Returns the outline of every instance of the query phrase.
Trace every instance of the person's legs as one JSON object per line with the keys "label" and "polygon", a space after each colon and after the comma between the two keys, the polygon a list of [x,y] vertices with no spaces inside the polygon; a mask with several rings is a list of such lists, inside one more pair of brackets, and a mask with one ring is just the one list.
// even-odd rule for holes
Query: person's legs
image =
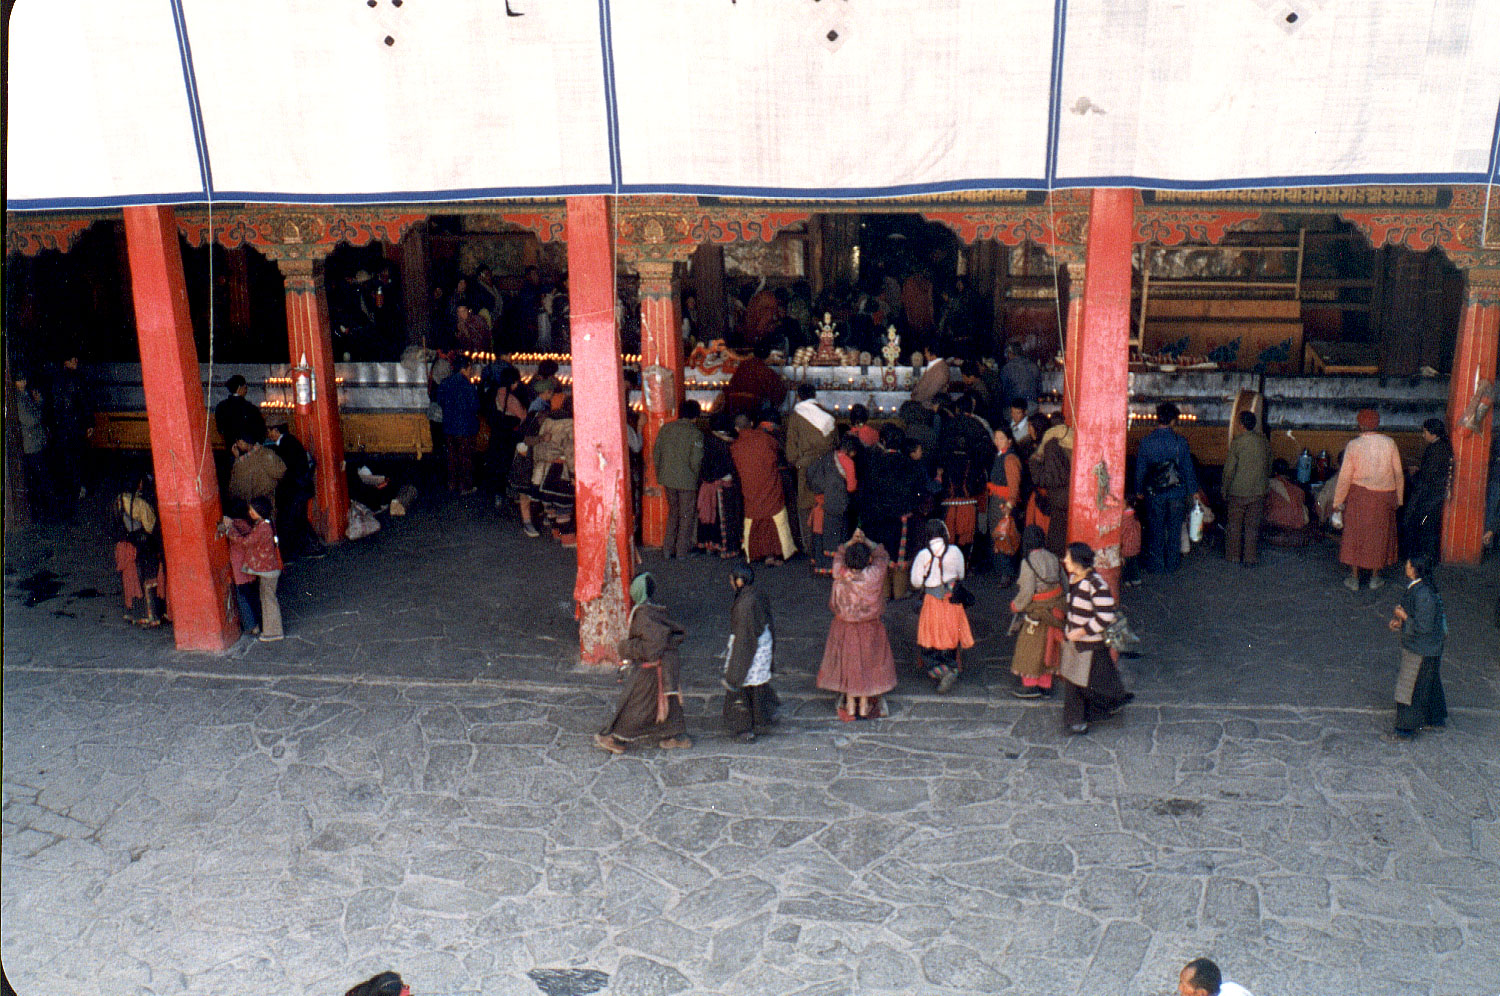
{"label": "person's legs", "polygon": [[1182,528],[1186,520],[1187,510],[1187,498],[1171,498],[1164,501],[1164,540],[1163,553],[1165,570],[1170,573],[1178,569],[1182,559],[1182,552],[1180,543]]}
{"label": "person's legs", "polygon": [[696,492],[692,490],[681,490],[676,492],[677,500],[677,525],[676,552],[678,557],[687,557],[695,547],[697,527],[697,511]]}
{"label": "person's legs", "polygon": [[460,487],[462,492],[470,492],[475,489],[474,480],[474,471],[477,436],[471,435],[462,438],[460,449],[461,453],[460,470]]}
{"label": "person's legs", "polygon": [[1258,550],[1259,534],[1264,515],[1265,499],[1261,497],[1249,499],[1245,507],[1243,524],[1244,534],[1244,549],[1243,562],[1248,565],[1258,564]]}
{"label": "person's legs", "polygon": [[446,484],[449,492],[456,492],[461,488],[459,483],[461,456],[461,437],[453,436],[448,436],[445,440],[446,474]]}
{"label": "person's legs", "polygon": [[1169,543],[1174,545],[1179,542],[1177,535],[1167,537],[1167,499],[1156,497],[1150,497],[1147,502],[1147,510],[1144,551],[1144,566],[1147,571],[1155,573],[1164,571],[1166,567],[1165,549]]}
{"label": "person's legs", "polygon": [[1064,727],[1070,729],[1082,726],[1086,729],[1086,723],[1087,705],[1082,690],[1071,682],[1064,680],[1063,723]]}
{"label": "person's legs", "polygon": [[797,548],[791,532],[788,510],[784,507],[773,516],[773,522],[778,534],[783,560],[789,560],[796,554]]}
{"label": "person's legs", "polygon": [[271,575],[259,575],[259,581],[262,627],[261,640],[280,640],[283,635],[282,620],[276,593],[279,580],[279,571]]}
{"label": "person's legs", "polygon": [[1428,657],[1423,659],[1413,697],[1413,704],[1421,702],[1424,706],[1420,724],[1432,727],[1441,727],[1445,725],[1448,713],[1445,696],[1440,677],[1440,657]]}
{"label": "person's legs", "polygon": [[259,597],[257,590],[257,582],[253,580],[247,583],[234,585],[234,593],[242,629],[248,633],[255,634],[260,629],[260,620]]}
{"label": "person's legs", "polygon": [[1234,497],[1228,497],[1227,504],[1225,550],[1225,559],[1231,563],[1239,563],[1242,558],[1242,548],[1246,523],[1246,506],[1245,499]]}
{"label": "person's legs", "polygon": [[661,490],[666,496],[666,520],[661,527],[661,556],[676,556],[676,502],[678,502],[678,491],[673,487],[662,486]]}

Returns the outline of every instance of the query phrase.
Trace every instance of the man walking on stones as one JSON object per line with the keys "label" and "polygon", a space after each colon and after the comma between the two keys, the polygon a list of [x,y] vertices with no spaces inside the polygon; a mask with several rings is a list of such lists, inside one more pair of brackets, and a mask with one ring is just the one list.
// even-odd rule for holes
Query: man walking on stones
{"label": "man walking on stones", "polygon": [[727,648],[723,684],[726,692],[723,710],[724,721],[728,732],[742,742],[754,742],[756,728],[775,724],[779,701],[770,683],[773,672],[774,624],[768,600],[754,586],[755,574],[749,565],[737,565],[731,570],[730,583],[736,594],[731,613],[731,632]]}
{"label": "man walking on stones", "polygon": [[1413,740],[1422,727],[1442,728],[1446,723],[1447,709],[1440,674],[1440,665],[1447,627],[1442,600],[1431,578],[1434,560],[1425,554],[1414,554],[1405,564],[1407,586],[1389,624],[1390,629],[1401,634],[1400,666],[1395,690],[1396,716],[1393,733],[1387,735],[1388,741],[1401,742]]}
{"label": "man walking on stones", "polygon": [[665,607],[653,602],[656,586],[652,574],[640,573],[632,582],[630,592],[633,604],[627,637],[618,644],[624,686],[613,714],[594,739],[595,745],[612,754],[623,754],[630,743],[653,741],[662,749],[689,748],[693,741],[687,736],[679,682],[679,648],[686,634],[683,626],[670,618]]}

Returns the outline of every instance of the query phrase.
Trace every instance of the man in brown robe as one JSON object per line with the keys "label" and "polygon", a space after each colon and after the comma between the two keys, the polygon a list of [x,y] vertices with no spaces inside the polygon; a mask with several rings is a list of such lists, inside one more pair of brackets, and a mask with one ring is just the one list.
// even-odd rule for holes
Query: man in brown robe
{"label": "man in brown robe", "polygon": [[782,304],[775,291],[768,288],[762,288],[752,296],[747,306],[743,331],[745,341],[753,346],[768,341],[778,325],[784,313]]}
{"label": "man in brown robe", "polygon": [[651,601],[655,593],[655,579],[648,573],[642,573],[633,580],[630,591],[633,602],[627,637],[619,643],[624,685],[614,713],[595,738],[595,745],[613,754],[625,753],[627,743],[653,741],[663,749],[691,747],[681,703],[678,650],[685,636],[685,628],[667,616],[666,608]]}
{"label": "man in brown robe", "polygon": [[731,456],[741,483],[744,511],[744,547],[747,562],[762,559],[772,563],[791,558],[797,552],[792,536],[779,464],[780,451],[776,439],[764,430],[753,426],[749,415],[740,412],[735,418],[737,437],[731,448]]}
{"label": "man in brown robe", "polygon": [[788,388],[784,379],[769,367],[766,361],[770,349],[764,344],[758,344],[751,356],[740,361],[723,391],[720,403],[717,408],[728,412],[732,418],[742,412],[754,414],[765,404],[779,410],[785,401]]}

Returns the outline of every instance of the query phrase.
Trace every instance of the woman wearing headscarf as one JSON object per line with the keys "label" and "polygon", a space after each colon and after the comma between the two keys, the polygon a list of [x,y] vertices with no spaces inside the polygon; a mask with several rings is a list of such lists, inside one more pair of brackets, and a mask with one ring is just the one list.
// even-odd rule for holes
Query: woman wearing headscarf
{"label": "woman wearing headscarf", "polygon": [[151,629],[161,625],[166,593],[163,547],[154,501],[151,476],[142,474],[136,481],[133,490],[120,492],[115,500],[115,519],[116,527],[115,564],[121,576],[126,621]]}
{"label": "woman wearing headscarf", "polygon": [[1447,427],[1441,418],[1429,418],[1423,422],[1423,437],[1426,444],[1417,470],[1411,482],[1411,488],[1405,508],[1403,525],[1408,555],[1424,555],[1436,561],[1440,556],[1443,508],[1448,495],[1453,459],[1453,449],[1448,437]]}
{"label": "woman wearing headscarf", "polygon": [[656,586],[652,574],[643,572],[635,577],[630,588],[632,606],[627,637],[618,644],[624,686],[613,715],[593,740],[598,747],[613,754],[624,753],[628,743],[653,741],[663,749],[690,747],[693,741],[687,736],[679,683],[679,648],[685,636],[685,629],[667,615],[665,607],[653,602]]}
{"label": "woman wearing headscarf", "polygon": [[1062,563],[1070,582],[1064,646],[1059,669],[1065,683],[1063,721],[1066,733],[1087,734],[1090,721],[1108,718],[1133,699],[1133,694],[1125,691],[1111,653],[1104,640],[1105,631],[1117,616],[1115,597],[1108,584],[1094,568],[1095,553],[1089,545],[1075,541],[1068,546]]}
{"label": "woman wearing headscarf", "polygon": [[1018,636],[1010,670],[1021,682],[1012,692],[1017,698],[1035,698],[1052,694],[1054,672],[1058,667],[1063,637],[1066,589],[1062,567],[1058,559],[1045,545],[1045,535],[1039,526],[1032,525],[1025,528],[1022,538],[1022,555],[1017,594],[1009,606],[1016,615],[1011,629]]}
{"label": "woman wearing headscarf", "polygon": [[1334,509],[1343,513],[1343,534],[1340,547],[1340,561],[1351,568],[1343,584],[1351,591],[1359,590],[1362,578],[1368,577],[1370,588],[1380,588],[1384,582],[1377,572],[1396,562],[1398,553],[1397,508],[1401,505],[1404,486],[1404,474],[1399,451],[1391,437],[1376,432],[1380,418],[1373,409],[1363,409],[1356,415],[1360,434],[1348,443],[1344,452],[1334,498]]}
{"label": "woman wearing headscarf", "polygon": [[1060,415],[1044,434],[1030,461],[1031,479],[1045,517],[1045,525],[1038,518],[1037,523],[1045,528],[1048,549],[1060,556],[1066,547],[1072,466],[1075,443],[1074,429],[1062,421]]}
{"label": "woman wearing headscarf", "polygon": [[924,592],[918,624],[917,643],[929,676],[936,682],[938,693],[947,693],[952,689],[962,668],[958,655],[959,649],[973,647],[974,641],[964,606],[952,600],[953,590],[965,577],[965,564],[962,551],[951,543],[946,525],[942,520],[929,520],[926,528],[927,544],[913,559],[910,572],[910,581],[913,588]]}
{"label": "woman wearing headscarf", "polygon": [[834,615],[816,682],[818,688],[841,693],[837,716],[844,721],[862,718],[876,718],[883,714],[879,698],[897,685],[893,652],[882,617],[885,604],[885,581],[890,558],[884,548],[868,540],[860,529],[855,531],[854,537],[833,552],[832,568],[833,584],[829,606]]}

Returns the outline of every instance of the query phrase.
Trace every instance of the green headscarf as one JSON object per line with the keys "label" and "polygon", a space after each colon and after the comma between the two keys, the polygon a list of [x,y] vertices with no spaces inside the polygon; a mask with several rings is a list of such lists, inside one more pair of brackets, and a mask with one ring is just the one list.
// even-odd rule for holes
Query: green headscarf
{"label": "green headscarf", "polygon": [[642,572],[633,579],[629,590],[633,604],[640,605],[649,601],[654,595],[656,586],[653,575],[648,572]]}

